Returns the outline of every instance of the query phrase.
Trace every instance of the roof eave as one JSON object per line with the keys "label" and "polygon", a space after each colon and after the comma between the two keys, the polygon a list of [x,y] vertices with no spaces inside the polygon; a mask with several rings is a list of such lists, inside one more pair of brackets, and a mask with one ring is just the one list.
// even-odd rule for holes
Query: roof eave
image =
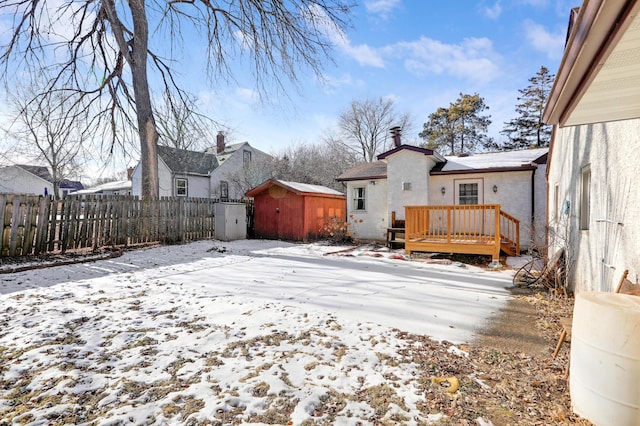
{"label": "roof eave", "polygon": [[564,126],[570,115],[582,98],[589,84],[597,74],[606,58],[611,52],[611,48],[621,35],[621,27],[620,23],[635,5],[636,1],[585,0],[581,7],[566,45],[563,57],[560,65],[543,114],[543,121],[548,124]]}
{"label": "roof eave", "polygon": [[341,178],[339,177],[335,179],[336,181],[341,182],[351,181],[370,180],[387,179],[387,175],[377,175],[373,176],[365,176],[353,177]]}
{"label": "roof eave", "polygon": [[433,171],[429,174],[435,176],[438,175],[470,174],[489,173],[515,172],[535,170],[538,166],[531,164],[526,164],[521,166],[515,167],[495,167],[480,169],[451,170],[441,171]]}

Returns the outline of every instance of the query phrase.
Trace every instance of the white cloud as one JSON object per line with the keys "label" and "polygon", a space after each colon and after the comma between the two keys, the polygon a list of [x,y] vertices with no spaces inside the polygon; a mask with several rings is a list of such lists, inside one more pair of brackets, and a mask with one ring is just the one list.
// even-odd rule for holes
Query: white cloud
{"label": "white cloud", "polygon": [[370,0],[365,2],[365,6],[366,10],[370,13],[377,14],[384,16],[388,15],[391,11],[399,6],[401,0]]}
{"label": "white cloud", "polygon": [[564,48],[565,39],[565,35],[564,31],[550,32],[545,27],[530,20],[526,20],[524,23],[525,36],[530,45],[536,50],[546,54],[549,59],[556,59],[562,56]]}
{"label": "white cloud", "polygon": [[332,21],[326,15],[323,11],[317,8],[310,8],[307,18],[314,20],[315,24],[322,28],[326,37],[341,51],[356,61],[363,66],[371,66],[380,68],[384,67],[384,62],[375,49],[365,44],[357,45],[352,45],[351,42],[344,32]]}
{"label": "white cloud", "polygon": [[495,20],[501,15],[502,11],[502,7],[500,2],[499,0],[495,2],[493,6],[488,6],[482,7],[482,12],[487,18]]}
{"label": "white cloud", "polygon": [[362,66],[370,66],[380,68],[384,68],[384,61],[381,56],[377,53],[375,49],[365,44],[353,46],[351,44],[347,44],[341,47],[342,51],[355,60]]}
{"label": "white cloud", "polygon": [[448,44],[422,36],[419,40],[411,42],[405,42],[390,46],[386,50],[390,52],[407,55],[404,61],[406,69],[415,75],[422,76],[429,74],[448,74],[479,82],[487,82],[497,77],[500,69],[497,63],[501,57],[494,51],[492,42],[486,38],[468,38],[457,44]]}
{"label": "white cloud", "polygon": [[522,4],[540,8],[544,8],[545,7],[549,4],[549,0],[520,0],[519,2]]}

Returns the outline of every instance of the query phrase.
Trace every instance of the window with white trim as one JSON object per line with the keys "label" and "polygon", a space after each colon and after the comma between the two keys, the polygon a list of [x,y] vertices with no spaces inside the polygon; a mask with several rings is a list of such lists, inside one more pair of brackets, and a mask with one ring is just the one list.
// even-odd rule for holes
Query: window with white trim
{"label": "window with white trim", "polygon": [[175,181],[175,192],[176,196],[182,196],[186,197],[188,194],[188,180],[183,178],[177,178]]}
{"label": "window with white trim", "polygon": [[365,210],[366,205],[365,202],[365,187],[357,187],[355,188],[354,189],[354,210]]}
{"label": "window with white trim", "polygon": [[459,204],[462,205],[478,204],[478,183],[459,183]]}
{"label": "window with white trim", "polygon": [[227,200],[229,197],[229,186],[227,181],[220,181],[220,198],[223,200]]}

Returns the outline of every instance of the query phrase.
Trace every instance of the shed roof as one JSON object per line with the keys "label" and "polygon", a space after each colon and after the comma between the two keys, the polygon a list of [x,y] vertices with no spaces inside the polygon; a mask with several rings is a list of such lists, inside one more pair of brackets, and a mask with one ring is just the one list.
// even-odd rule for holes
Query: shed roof
{"label": "shed roof", "polygon": [[336,196],[343,197],[343,193],[327,187],[319,185],[315,185],[297,182],[293,182],[273,179],[271,179],[246,193],[247,197],[253,197],[267,190],[273,186],[278,186],[300,195]]}
{"label": "shed roof", "polygon": [[383,161],[377,161],[375,162],[367,162],[358,164],[340,175],[335,179],[338,181],[351,181],[356,180],[379,179],[387,179],[387,163]]}
{"label": "shed roof", "polygon": [[215,155],[202,152],[173,148],[168,146],[158,145],[158,154],[169,168],[174,172],[190,174],[207,175],[219,165]]}

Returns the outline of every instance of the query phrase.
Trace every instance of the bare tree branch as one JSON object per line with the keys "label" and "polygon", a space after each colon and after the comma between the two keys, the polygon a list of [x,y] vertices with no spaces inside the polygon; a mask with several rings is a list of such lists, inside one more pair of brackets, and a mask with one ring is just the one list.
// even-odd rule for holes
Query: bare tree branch
{"label": "bare tree branch", "polygon": [[[41,101],[59,91],[72,93],[75,99],[89,110],[91,131],[104,137],[110,155],[116,146],[129,150],[131,131],[137,132],[141,156],[143,180],[142,196],[157,197],[157,158],[156,151],[158,134],[153,111],[151,91],[177,97],[175,104],[185,104],[178,81],[174,78],[175,66],[173,58],[188,34],[190,40],[198,36],[208,52],[207,73],[212,81],[234,79],[234,59],[248,59],[251,64],[258,90],[266,94],[268,82],[273,82],[276,88],[283,89],[285,81],[296,81],[300,70],[307,68],[318,74],[330,59],[331,33],[347,27],[346,17],[351,7],[350,0],[263,0],[180,0],[167,2],[159,0],[131,0],[117,3],[113,0],[89,0],[55,3],[44,0],[0,0],[0,12],[13,18],[8,42],[0,49],[0,61],[5,79],[20,71],[26,71],[34,77],[42,72],[50,76],[50,82],[39,95]],[[164,36],[163,42],[149,46],[149,33]],[[160,76],[160,86],[153,88],[148,79],[151,74]]]}

